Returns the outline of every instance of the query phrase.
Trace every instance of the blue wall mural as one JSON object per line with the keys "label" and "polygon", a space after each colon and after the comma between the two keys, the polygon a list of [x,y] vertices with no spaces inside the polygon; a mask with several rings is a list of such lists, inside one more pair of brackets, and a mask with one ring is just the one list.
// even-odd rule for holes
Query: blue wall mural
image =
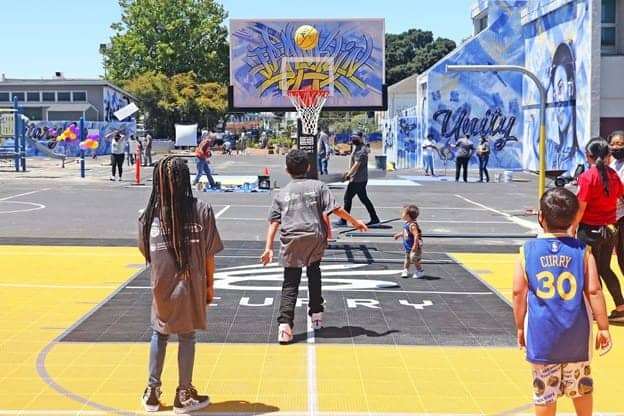
{"label": "blue wall mural", "polygon": [[[546,134],[547,142],[547,169],[571,170],[584,161],[584,146],[591,136],[590,127],[590,103],[591,89],[589,73],[591,65],[591,6],[589,0],[575,0],[563,2],[562,6],[545,14],[540,12],[542,5],[547,3],[543,0],[533,9],[534,17],[523,26],[523,32],[526,54],[526,66],[539,76],[543,85],[547,88]],[[523,164],[526,168],[536,170],[538,166],[539,113],[537,106],[539,102],[539,94],[532,82],[525,82],[523,99],[524,119],[524,144],[525,150]]]}
{"label": "blue wall mural", "polygon": [[[503,64],[524,66],[537,74],[548,91],[547,108],[547,169],[573,170],[583,159],[583,148],[590,136],[590,107],[591,87],[589,73],[591,62],[591,2],[587,0],[534,0],[488,0],[488,27],[437,63],[418,80],[418,101],[415,105],[416,125],[415,157],[407,150],[408,157],[402,157],[400,150],[414,148],[412,134],[400,135],[399,125],[412,122],[398,118],[384,122],[384,139],[389,161],[395,162],[398,167],[421,167],[420,144],[428,133],[438,145],[436,164],[454,159],[453,143],[460,137],[469,134],[476,146],[481,135],[487,136],[491,145],[490,167],[537,170],[538,159],[539,109],[539,94],[532,82],[515,73],[448,73],[445,66],[452,64]],[[526,15],[523,25],[521,16],[524,9]]]}
{"label": "blue wall mural", "polygon": [[[27,136],[46,146],[56,153],[71,157],[76,157],[80,155],[79,140],[63,141],[57,141],[56,138],[59,135],[73,123],[78,124],[76,121],[32,121],[27,123],[25,127]],[[89,130],[92,131],[96,129],[99,131],[99,146],[95,151],[87,150],[87,154],[91,155],[94,152],[98,155],[110,154],[110,145],[112,137],[105,138],[111,133],[119,131],[123,134],[128,136],[136,133],[136,121],[129,122],[84,122],[85,129],[84,136],[86,138]],[[40,156],[39,152],[34,148],[27,146],[27,156]]]}
{"label": "blue wall mural", "polygon": [[[421,106],[421,116],[424,121],[423,136],[430,134],[440,150],[438,155],[443,159],[454,159],[453,145],[457,139],[468,134],[476,147],[482,134],[490,140],[491,147],[490,166],[511,169],[521,169],[522,151],[522,114],[520,106],[522,97],[522,75],[507,72],[493,73],[481,73],[467,72],[451,73],[447,72],[447,65],[460,64],[496,64],[523,65],[524,55],[520,13],[522,7],[527,4],[526,0],[497,0],[489,2],[488,13],[488,28],[463,44],[455,51],[432,67],[426,78],[427,83],[426,98]],[[472,162],[478,163],[475,157]]]}

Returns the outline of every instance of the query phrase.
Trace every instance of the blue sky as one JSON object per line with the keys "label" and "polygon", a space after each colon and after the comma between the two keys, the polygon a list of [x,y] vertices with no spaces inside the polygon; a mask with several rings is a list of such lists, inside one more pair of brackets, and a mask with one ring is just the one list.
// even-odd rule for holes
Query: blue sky
{"label": "blue sky", "polygon": [[[106,43],[112,32],[109,25],[120,19],[120,9],[116,0],[1,0],[0,43],[0,73],[4,73],[10,78],[32,78],[49,77],[56,71],[63,71],[67,77],[96,77],[103,74],[102,61],[98,49],[99,43]],[[414,27],[432,31],[435,35],[459,41],[471,34],[470,7],[475,0],[242,0],[220,0],[228,11],[230,17],[247,18],[364,17],[384,17],[386,21],[386,32],[397,33]]]}

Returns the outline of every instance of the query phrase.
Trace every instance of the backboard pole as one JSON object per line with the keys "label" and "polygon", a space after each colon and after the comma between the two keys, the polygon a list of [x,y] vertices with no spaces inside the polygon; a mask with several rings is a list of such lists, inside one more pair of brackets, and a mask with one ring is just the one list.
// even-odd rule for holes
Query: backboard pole
{"label": "backboard pole", "polygon": [[307,176],[308,179],[319,179],[318,170],[317,134],[315,135],[308,135],[304,133],[301,119],[298,116],[297,121],[297,148],[306,152],[308,156],[308,160],[310,165]]}

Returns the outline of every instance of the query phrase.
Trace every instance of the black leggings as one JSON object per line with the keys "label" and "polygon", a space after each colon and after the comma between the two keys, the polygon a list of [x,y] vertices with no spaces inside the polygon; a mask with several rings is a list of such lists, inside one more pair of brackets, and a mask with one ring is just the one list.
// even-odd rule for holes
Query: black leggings
{"label": "black leggings", "polygon": [[[284,280],[282,288],[280,307],[279,310],[278,323],[288,323],[292,328],[294,323],[294,315],[302,272],[302,268],[298,267],[286,267],[284,270]],[[323,300],[321,293],[321,278],[320,261],[307,265],[308,291],[308,300],[309,314],[321,312],[325,309],[322,307]]]}
{"label": "black leggings", "polygon": [[484,174],[488,183],[490,181],[489,174],[487,167],[489,159],[489,154],[487,155],[483,155],[479,156],[479,171],[480,181],[483,181]]}
{"label": "black leggings", "polygon": [[468,157],[457,157],[456,160],[456,181],[459,181],[461,168],[462,169],[463,167],[463,182],[467,182],[468,169],[468,165],[470,158]]}
{"label": "black leggings", "polygon": [[366,187],[368,182],[349,182],[344,197],[344,208],[346,212],[351,212],[353,198],[357,195],[360,200],[366,208],[372,222],[380,222],[372,202],[370,200],[367,195]]}
{"label": "black leggings", "polygon": [[114,177],[116,172],[116,168],[117,168],[119,173],[119,177],[121,178],[123,169],[123,165],[125,157],[125,155],[123,154],[113,154],[111,155],[112,167],[112,176]]}
{"label": "black leggings", "polygon": [[596,261],[598,272],[613,299],[616,306],[624,305],[624,299],[618,278],[612,270],[610,265],[617,235],[606,226],[602,227],[580,224],[577,235],[580,240],[586,243],[590,246]]}

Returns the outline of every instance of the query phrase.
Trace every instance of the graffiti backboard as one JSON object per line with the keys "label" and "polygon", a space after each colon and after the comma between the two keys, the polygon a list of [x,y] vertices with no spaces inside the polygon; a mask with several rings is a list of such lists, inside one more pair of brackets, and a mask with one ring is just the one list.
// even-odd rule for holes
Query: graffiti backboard
{"label": "graffiti backboard", "polygon": [[[384,19],[290,19],[252,20],[230,19],[230,82],[229,101],[231,110],[246,111],[292,111],[293,107],[287,95],[287,90],[308,88],[325,89],[330,93],[323,110],[382,110],[387,108],[385,81],[384,42]],[[301,38],[301,30],[305,26],[307,38]]]}

